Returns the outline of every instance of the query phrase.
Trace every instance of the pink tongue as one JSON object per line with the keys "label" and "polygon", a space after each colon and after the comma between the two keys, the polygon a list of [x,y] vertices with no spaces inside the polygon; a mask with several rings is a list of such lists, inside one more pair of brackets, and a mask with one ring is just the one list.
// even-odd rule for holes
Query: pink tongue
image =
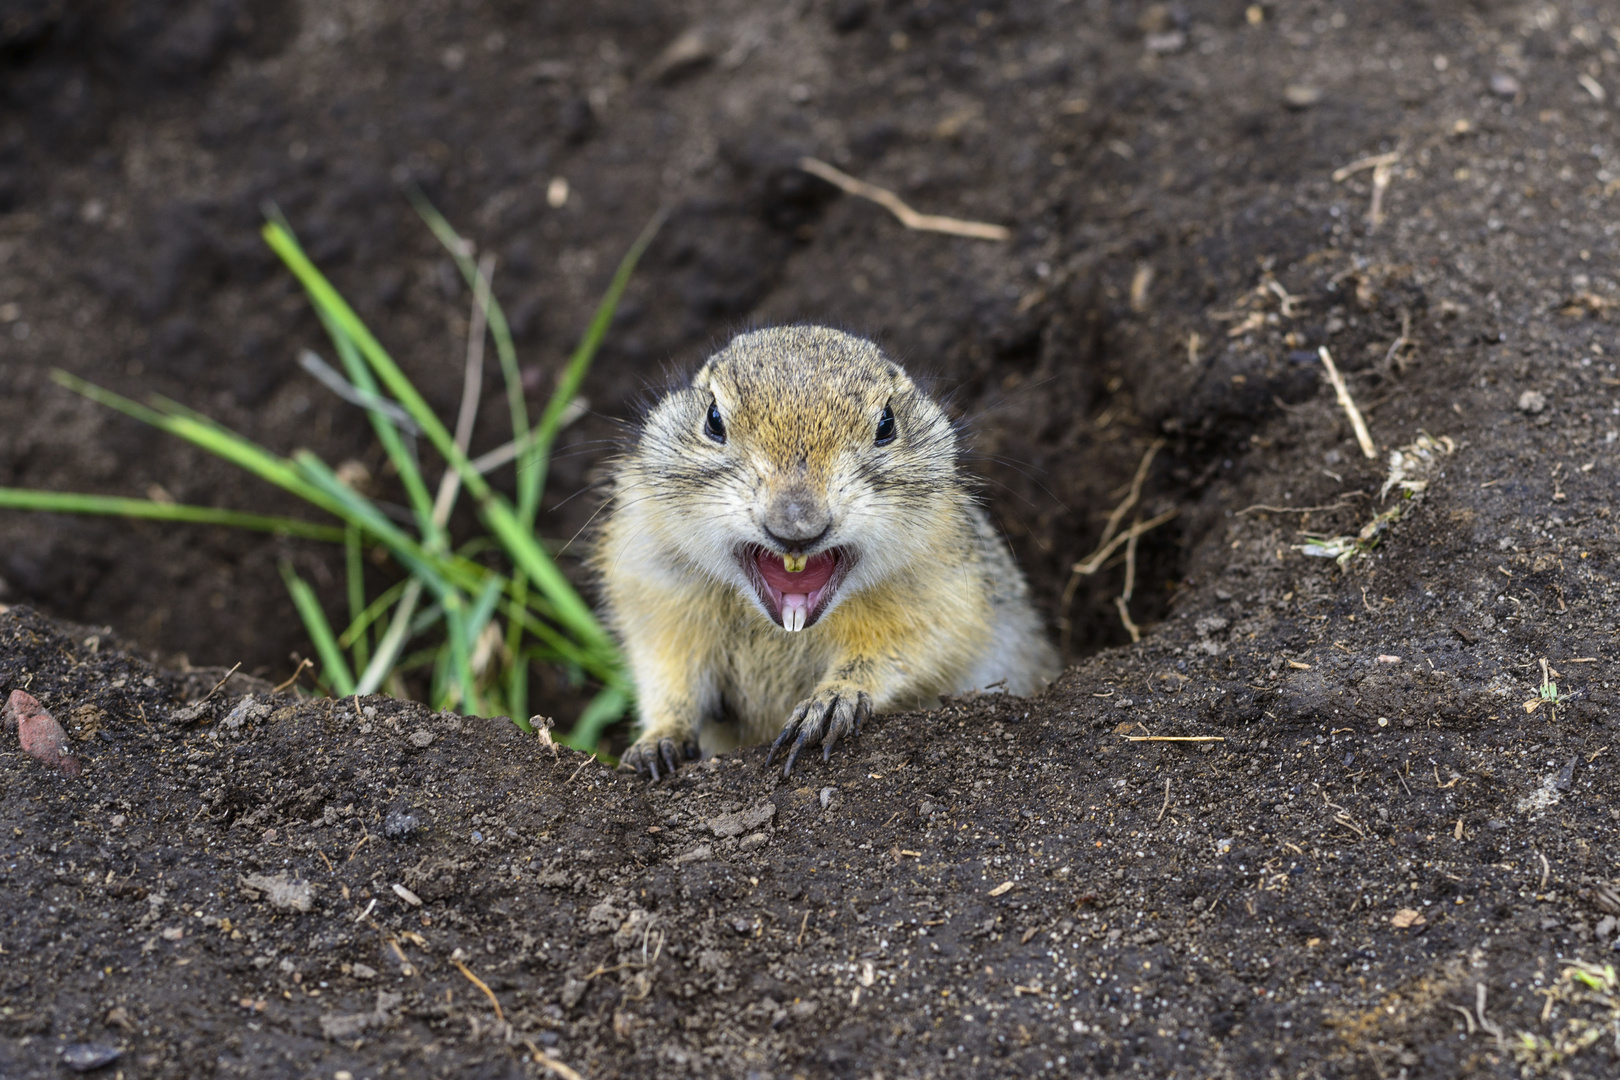
{"label": "pink tongue", "polygon": [[808,558],[805,570],[798,573],[790,573],[784,568],[781,556],[761,550],[756,556],[756,565],[763,578],[774,589],[784,594],[797,594],[806,595],[825,586],[833,574],[836,560],[831,553],[824,552]]}

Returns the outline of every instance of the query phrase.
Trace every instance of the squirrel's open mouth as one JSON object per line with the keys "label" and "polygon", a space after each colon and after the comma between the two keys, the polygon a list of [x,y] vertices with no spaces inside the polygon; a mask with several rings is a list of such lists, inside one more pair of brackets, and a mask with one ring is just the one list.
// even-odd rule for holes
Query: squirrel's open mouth
{"label": "squirrel's open mouth", "polygon": [[843,548],[833,548],[811,555],[785,555],[759,545],[746,545],[738,551],[739,561],[767,611],[778,624],[788,631],[800,631],[815,623],[827,608],[854,561],[852,553]]}

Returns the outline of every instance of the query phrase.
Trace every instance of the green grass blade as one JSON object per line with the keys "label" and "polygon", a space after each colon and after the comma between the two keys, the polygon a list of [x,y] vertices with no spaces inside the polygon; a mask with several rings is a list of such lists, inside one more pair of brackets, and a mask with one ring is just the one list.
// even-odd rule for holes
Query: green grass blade
{"label": "green grass blade", "polygon": [[448,644],[448,666],[442,688],[443,708],[460,707],[461,711],[474,714],[481,712],[471,660],[474,644],[469,631],[468,611],[465,599],[459,592],[441,598],[447,630]]}
{"label": "green grass blade", "polygon": [[[345,530],[345,549],[346,581],[351,626],[357,622],[366,609],[362,533],[357,527],[350,525]],[[345,630],[344,638],[348,638],[354,659],[354,667],[363,671],[369,664],[370,637],[363,631],[351,637]],[[339,648],[343,647],[343,637],[339,638]]]}
{"label": "green grass blade", "polygon": [[317,306],[353,342],[382,383],[418,424],[443,458],[463,474],[463,482],[476,497],[482,497],[489,489],[476,472],[469,469],[467,457],[455,444],[449,431],[387,352],[344,299],[307,257],[290,234],[278,224],[271,222],[263,226],[262,233],[267,242],[298,279]]}
{"label": "green grass blade", "polygon": [[300,478],[293,464],[228,429],[193,414],[178,404],[157,399],[166,411],[159,411],[98,387],[57,368],[52,373],[53,380],[79,394],[183,439],[261,478],[338,517],[345,517],[340,504]]}
{"label": "green grass blade", "polygon": [[[418,525],[418,530],[428,548],[442,546],[446,540],[443,530],[435,520],[432,513],[433,501],[413,448],[402,435],[398,427],[385,416],[368,410],[368,415],[379,441],[400,478]],[[351,380],[362,389],[377,395],[378,388],[369,366],[363,360],[353,342],[327,312],[320,311],[322,321]]]}
{"label": "green grass blade", "polygon": [[413,578],[403,583],[398,605],[370,663],[364,670],[355,690],[361,694],[375,693],[399,667],[399,658],[409,638],[409,633],[416,606],[420,599],[424,586],[420,578]]}
{"label": "green grass blade", "polygon": [[[509,619],[507,623],[506,648],[510,661],[507,673],[506,697],[511,717],[518,726],[527,732],[532,731],[532,726],[528,724],[528,660],[522,649],[523,627],[517,619]],[[518,573],[507,590],[507,595],[515,606],[522,608],[527,600],[527,579]]]}
{"label": "green grass blade", "polygon": [[338,696],[347,696],[355,692],[354,679],[313,589],[296,573],[290,562],[283,560],[280,565],[281,574],[318,655],[321,659],[324,677]]}
{"label": "green grass blade", "polygon": [[483,589],[476,598],[469,614],[469,632],[475,640],[480,635],[493,614],[497,603],[502,593],[504,583],[501,579],[492,577],[485,584]]}
{"label": "green grass blade", "polygon": [[636,266],[667,218],[667,211],[661,209],[645,226],[622,259],[586,331],[569,360],[543,412],[533,440],[525,449],[519,460],[519,478],[518,515],[521,522],[532,527],[547,474],[551,449],[568,407],[577,396],[586,374],[598,351]]}
{"label": "green grass blade", "polygon": [[609,686],[598,693],[581,714],[573,730],[559,740],[564,745],[590,753],[594,752],[604,729],[624,715],[629,703],[629,696],[621,687]]}
{"label": "green grass blade", "polygon": [[496,494],[453,440],[449,432],[391,358],[317,268],[313,266],[284,229],[272,222],[263,227],[264,238],[295,274],[313,298],[350,337],[385,386],[418,423],[443,458],[458,472],[468,493],[478,502],[481,516],[520,569],[535,581],[553,605],[560,621],[595,650],[611,654],[614,646],[590,609],[503,498]]}
{"label": "green grass blade", "polygon": [[[414,453],[390,418],[376,410],[367,409],[368,417],[390,460],[395,466],[417,519],[420,533],[429,549],[443,546],[445,536],[432,515],[432,498],[423,479]],[[381,397],[378,386],[370,369],[358,354],[354,340],[346,330],[341,315],[322,302],[322,295],[311,292],[311,298],[352,384],[366,395]],[[308,264],[307,258],[290,228],[278,212],[273,219],[283,240]],[[354,321],[359,322],[345,305],[344,309]],[[327,286],[332,295],[338,295]]]}
{"label": "green grass blade", "polygon": [[425,550],[416,541],[386,518],[374,504],[345,485],[326,464],[309,451],[299,451],[296,456],[296,464],[300,475],[325,497],[335,503],[344,518],[374,535],[407,569],[412,575],[423,578],[425,584],[438,595],[454,592],[454,588],[441,572],[445,559]]}
{"label": "green grass blade", "polygon": [[115,516],[194,524],[216,525],[328,542],[342,542],[344,529],[289,518],[254,514],[216,508],[158,502],[145,499],[0,487],[0,508],[62,513]]}
{"label": "green grass blade", "polygon": [[366,607],[345,629],[338,639],[339,646],[348,650],[356,638],[366,633],[372,625],[399,601],[408,583],[415,579],[407,578],[396,583],[369,603]]}
{"label": "green grass blade", "polygon": [[[485,307],[485,320],[495,344],[505,384],[514,441],[523,442],[529,434],[530,425],[514,346],[504,311],[491,292]],[[427,199],[420,189],[413,185],[406,191],[414,207],[455,261],[470,289],[477,293],[478,268],[467,243]]]}

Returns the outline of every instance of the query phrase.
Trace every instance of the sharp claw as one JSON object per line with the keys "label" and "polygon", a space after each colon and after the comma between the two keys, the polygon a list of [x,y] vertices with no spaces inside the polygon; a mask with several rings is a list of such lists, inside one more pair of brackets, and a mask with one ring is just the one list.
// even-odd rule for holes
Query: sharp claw
{"label": "sharp claw", "polygon": [[800,733],[787,760],[784,770],[784,777],[790,776],[792,768],[801,750],[806,746],[810,731],[805,730]]}
{"label": "sharp claw", "polygon": [[772,764],[778,753],[796,729],[797,724],[790,719],[789,723],[785,726],[772,745],[764,764],[767,768]]}
{"label": "sharp claw", "polygon": [[667,739],[661,741],[658,748],[658,754],[670,775],[674,774],[678,768],[675,756],[675,747],[672,741]]}

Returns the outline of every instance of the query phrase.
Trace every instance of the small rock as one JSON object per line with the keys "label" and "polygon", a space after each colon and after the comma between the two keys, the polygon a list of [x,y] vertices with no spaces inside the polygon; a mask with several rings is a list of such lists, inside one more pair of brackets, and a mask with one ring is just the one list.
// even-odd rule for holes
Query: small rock
{"label": "small rock", "polygon": [[1322,100],[1323,92],[1319,87],[1303,84],[1290,84],[1283,89],[1283,100],[1286,107],[1292,110],[1304,110],[1315,106]]}
{"label": "small rock", "polygon": [[765,832],[757,832],[742,838],[737,849],[743,852],[750,852],[767,845],[769,837]]}
{"label": "small rock", "polygon": [[356,978],[362,980],[368,980],[375,979],[378,975],[377,970],[363,963],[356,962],[351,965],[351,974]]}
{"label": "small rock", "polygon": [[1187,35],[1182,30],[1172,30],[1168,32],[1148,35],[1144,41],[1146,49],[1151,53],[1162,55],[1176,53],[1184,49],[1187,44]]}
{"label": "small rock", "polygon": [[33,696],[22,690],[13,690],[0,714],[0,728],[8,732],[16,730],[22,751],[70,777],[79,775],[80,765],[78,759],[70,754],[66,735],[60,724],[41,705]]}
{"label": "small rock", "polygon": [[256,873],[239,877],[239,884],[251,893],[260,894],[275,908],[302,913],[310,911],[313,905],[313,889],[309,882],[289,878],[283,873],[272,876]]}
{"label": "small rock", "polygon": [[245,695],[221,722],[221,728],[234,734],[247,724],[259,721],[268,716],[272,710],[269,705],[257,701],[253,695]]}
{"label": "small rock", "polygon": [[426,729],[418,729],[409,735],[408,740],[411,745],[419,749],[424,749],[430,746],[434,740],[434,736],[432,732]]}
{"label": "small rock", "polygon": [[421,826],[421,818],[407,805],[396,805],[390,809],[384,819],[383,828],[384,836],[390,840],[403,840],[414,834]]}
{"label": "small rock", "polygon": [[713,848],[709,845],[700,845],[690,851],[677,856],[671,860],[673,864],[680,865],[687,863],[706,860],[713,857]]}
{"label": "small rock", "polygon": [[378,1018],[373,1013],[360,1013],[343,1015],[333,1014],[323,1015],[319,1019],[322,1036],[329,1041],[337,1041],[351,1039],[378,1024]]}
{"label": "small rock", "polygon": [[1519,410],[1531,415],[1539,414],[1545,409],[1547,404],[1545,396],[1539,392],[1531,390],[1527,390],[1519,396],[1517,404]]}
{"label": "small rock", "polygon": [[709,24],[699,24],[684,31],[669,44],[652,63],[645,74],[649,81],[673,81],[682,75],[691,72],[715,59],[724,43],[723,36],[717,27]]}
{"label": "small rock", "polygon": [[321,1016],[319,1021],[323,1037],[330,1041],[337,1041],[352,1038],[370,1029],[389,1026],[394,1020],[393,1014],[403,1002],[402,995],[379,990],[376,1007],[373,1011],[347,1015],[329,1014]]}
{"label": "small rock", "polygon": [[823,787],[819,794],[819,800],[821,805],[824,810],[830,808],[836,789],[832,787]]}
{"label": "small rock", "polygon": [[1601,939],[1607,939],[1615,930],[1618,923],[1614,915],[1607,915],[1599,921],[1595,929],[1596,936]]}
{"label": "small rock", "polygon": [[564,1008],[573,1008],[581,1001],[588,988],[588,982],[575,978],[568,978],[565,982],[560,994],[560,1001]]}
{"label": "small rock", "polygon": [[770,821],[776,812],[776,805],[768,800],[759,802],[745,810],[732,813],[722,814],[705,822],[717,837],[724,838],[738,836],[756,829]]}
{"label": "small rock", "polygon": [[804,1020],[814,1015],[818,1007],[817,1003],[813,1001],[798,1001],[788,1007],[787,1012],[789,1017],[795,1021]]}
{"label": "small rock", "polygon": [[65,1046],[61,1052],[61,1061],[73,1072],[88,1072],[105,1066],[115,1061],[122,1056],[122,1051],[116,1047],[103,1043],[76,1043]]}
{"label": "small rock", "polygon": [[1490,92],[1497,96],[1510,99],[1518,96],[1522,91],[1522,86],[1517,78],[1509,74],[1500,72],[1492,75],[1489,81]]}
{"label": "small rock", "polygon": [[417,894],[402,884],[395,883],[391,887],[392,891],[402,900],[412,907],[423,907],[423,901]]}
{"label": "small rock", "polygon": [[588,933],[598,935],[610,933],[617,930],[625,918],[625,912],[608,901],[602,901],[592,907],[587,914],[584,930]]}

